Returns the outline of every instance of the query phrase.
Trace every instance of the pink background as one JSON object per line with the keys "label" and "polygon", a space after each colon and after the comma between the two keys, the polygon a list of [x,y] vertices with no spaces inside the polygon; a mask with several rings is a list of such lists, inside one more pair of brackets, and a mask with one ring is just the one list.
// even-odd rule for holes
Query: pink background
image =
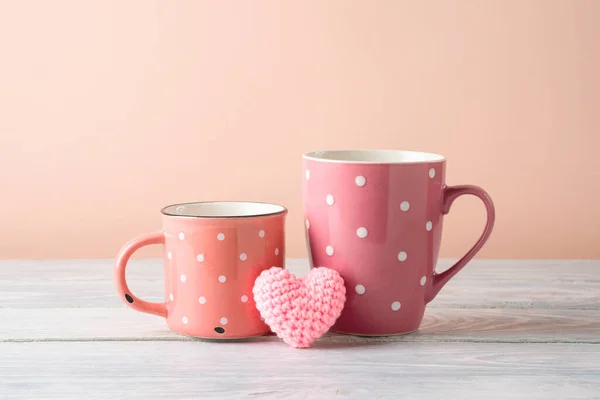
{"label": "pink background", "polygon": [[[498,213],[493,235],[478,257],[519,258],[600,258],[600,212],[598,201],[600,126],[600,2],[594,0],[564,1],[316,1],[278,2],[256,1],[47,1],[3,1],[0,6],[0,258],[114,257],[121,245],[135,235],[160,228],[159,209],[166,204],[199,200],[256,200],[281,203],[290,209],[287,221],[287,256],[306,257],[301,197],[302,179],[301,152],[335,148],[394,148],[440,152],[448,157],[446,178],[449,184],[479,184],[494,198]],[[475,199],[460,199],[444,222],[441,257],[459,257],[473,244],[484,226],[484,207]],[[157,246],[141,254],[159,256],[162,250]]]}

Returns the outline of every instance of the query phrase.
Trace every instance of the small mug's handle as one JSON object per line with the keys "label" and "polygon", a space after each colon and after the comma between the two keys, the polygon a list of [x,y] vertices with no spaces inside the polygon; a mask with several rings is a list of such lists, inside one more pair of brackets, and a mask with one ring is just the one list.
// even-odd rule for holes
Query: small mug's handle
{"label": "small mug's handle", "polygon": [[140,236],[128,242],[120,251],[117,257],[114,272],[114,280],[119,296],[124,302],[128,306],[134,310],[167,318],[167,311],[165,303],[157,303],[144,301],[133,295],[128,286],[126,280],[126,269],[128,261],[135,251],[144,246],[155,244],[164,244],[165,240],[165,236],[163,232],[158,232]]}
{"label": "small mug's handle", "polygon": [[487,213],[487,221],[483,233],[473,247],[457,262],[450,269],[438,274],[434,273],[431,284],[426,292],[426,303],[432,301],[446,283],[460,271],[477,253],[483,246],[488,239],[493,229],[495,221],[495,208],[491,198],[482,188],[472,185],[463,185],[459,186],[448,186],[443,189],[442,214],[448,214],[452,203],[459,197],[463,195],[473,195],[477,197],[484,203]]}

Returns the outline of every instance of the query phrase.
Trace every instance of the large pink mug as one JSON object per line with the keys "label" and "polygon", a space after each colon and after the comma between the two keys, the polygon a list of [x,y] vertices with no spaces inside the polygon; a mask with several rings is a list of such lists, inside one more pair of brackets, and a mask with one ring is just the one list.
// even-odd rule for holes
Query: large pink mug
{"label": "large pink mug", "polygon": [[[495,213],[492,200],[484,190],[475,186],[446,186],[445,181],[445,157],[436,154],[408,151],[382,150],[338,150],[313,152],[303,155],[303,199],[306,219],[307,243],[311,267],[324,266],[338,271],[345,281],[347,293],[346,305],[331,330],[343,333],[359,335],[385,335],[404,334],[417,330],[422,321],[426,305],[435,297],[443,286],[474,257],[488,239],[494,225]],[[483,233],[474,246],[452,267],[441,273],[435,273],[442,233],[442,220],[456,198],[467,194],[474,195],[482,200],[487,210],[487,222]]]}
{"label": "large pink mug", "polygon": [[[164,317],[169,328],[174,332],[182,335],[203,338],[226,339],[252,337],[269,333],[270,329],[262,320],[256,308],[252,293],[254,282],[261,272],[273,266],[284,267],[285,254],[284,247],[285,238],[284,229],[287,210],[282,206],[272,204],[249,202],[199,202],[167,206],[162,209],[162,230],[135,238],[125,245],[118,254],[115,267],[114,278],[118,294],[125,304],[135,310]],[[127,262],[138,248],[153,244],[162,244],[164,248],[165,294],[164,302],[150,302],[142,300],[133,294],[126,281]]]}

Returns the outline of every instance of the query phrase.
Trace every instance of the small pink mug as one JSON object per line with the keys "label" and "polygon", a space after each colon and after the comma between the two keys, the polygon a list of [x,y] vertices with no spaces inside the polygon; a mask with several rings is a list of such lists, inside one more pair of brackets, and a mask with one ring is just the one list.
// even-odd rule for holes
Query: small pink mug
{"label": "small pink mug", "polygon": [[[223,339],[244,338],[263,335],[270,332],[269,327],[263,322],[255,305],[252,293],[254,282],[261,272],[273,266],[285,267],[284,228],[287,211],[283,206],[265,203],[245,202],[199,202],[167,206],[161,209],[163,230],[133,239],[122,248],[117,257],[114,275],[117,291],[124,303],[135,310],[164,317],[169,328],[175,333],[200,338]],[[165,303],[154,303],[141,300],[132,293],[126,282],[126,268],[128,260],[138,248],[152,244],[162,244],[164,248],[165,288]]]}
{"label": "small pink mug", "polygon": [[[445,186],[445,158],[440,155],[420,152],[387,150],[335,150],[303,154],[303,198],[306,222],[307,244],[311,266],[325,266],[338,271],[345,281],[347,297],[345,307],[331,330],[338,332],[359,335],[385,335],[404,334],[417,330],[422,321],[426,305],[435,297],[443,286],[474,257],[490,236],[495,220],[494,204],[484,189],[474,186]],[[475,245],[451,268],[441,273],[435,273],[442,233],[442,221],[456,197],[467,194],[474,195],[482,200],[487,210],[487,222],[483,233]]]}

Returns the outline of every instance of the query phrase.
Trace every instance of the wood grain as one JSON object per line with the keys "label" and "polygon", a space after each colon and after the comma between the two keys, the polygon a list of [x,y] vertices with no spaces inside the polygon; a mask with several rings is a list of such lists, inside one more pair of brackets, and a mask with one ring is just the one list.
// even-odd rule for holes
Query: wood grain
{"label": "wood grain", "polygon": [[[433,309],[428,310],[419,331],[407,335],[382,338],[369,338],[332,334],[328,336],[328,340],[360,342],[379,341],[453,341],[507,343],[513,342],[556,343],[600,343],[600,311],[578,310],[529,310],[493,309]],[[0,341],[31,341],[36,340],[56,341],[65,340],[86,341],[109,340],[191,340],[170,332],[163,318],[136,312],[123,306],[119,308],[14,309],[0,310],[0,319],[3,323],[3,327],[0,331]]]}
{"label": "wood grain", "polygon": [[[429,304],[428,308],[487,308],[600,310],[600,261],[532,261],[478,260],[471,263],[446,285],[435,300]],[[117,307],[122,305],[116,294],[112,279],[113,260],[13,261],[0,261],[0,307],[18,308]],[[164,296],[162,260],[134,260],[128,270],[129,285],[135,294],[150,301],[161,301]],[[308,272],[308,260],[287,260],[287,268],[300,276]],[[438,270],[445,270],[454,260],[440,260]]]}
{"label": "wood grain", "polygon": [[0,365],[0,399],[78,398],[95,399],[242,399],[247,398],[270,399],[466,399],[507,399],[516,398],[539,399],[582,399],[597,398],[600,385],[600,367],[596,345],[530,344],[402,343],[394,342],[353,345],[346,343],[320,343],[311,349],[298,350],[270,342],[244,343],[148,342],[115,343],[98,342],[90,343],[2,343],[2,361]]}
{"label": "wood grain", "polygon": [[[60,398],[195,399],[259,398],[264,399],[405,399],[583,399],[600,398],[600,261],[474,261],[456,276],[428,307],[420,330],[412,334],[394,337],[366,338],[330,333],[305,350],[292,349],[273,335],[242,341],[213,342],[187,338],[171,333],[161,318],[128,310],[116,296],[112,280],[113,260],[26,261],[0,261],[0,399]],[[163,300],[163,273],[161,260],[134,260],[127,274],[135,294],[152,301]],[[300,277],[309,271],[307,260],[289,260],[286,266]],[[439,270],[447,268],[453,260],[441,260]]]}

